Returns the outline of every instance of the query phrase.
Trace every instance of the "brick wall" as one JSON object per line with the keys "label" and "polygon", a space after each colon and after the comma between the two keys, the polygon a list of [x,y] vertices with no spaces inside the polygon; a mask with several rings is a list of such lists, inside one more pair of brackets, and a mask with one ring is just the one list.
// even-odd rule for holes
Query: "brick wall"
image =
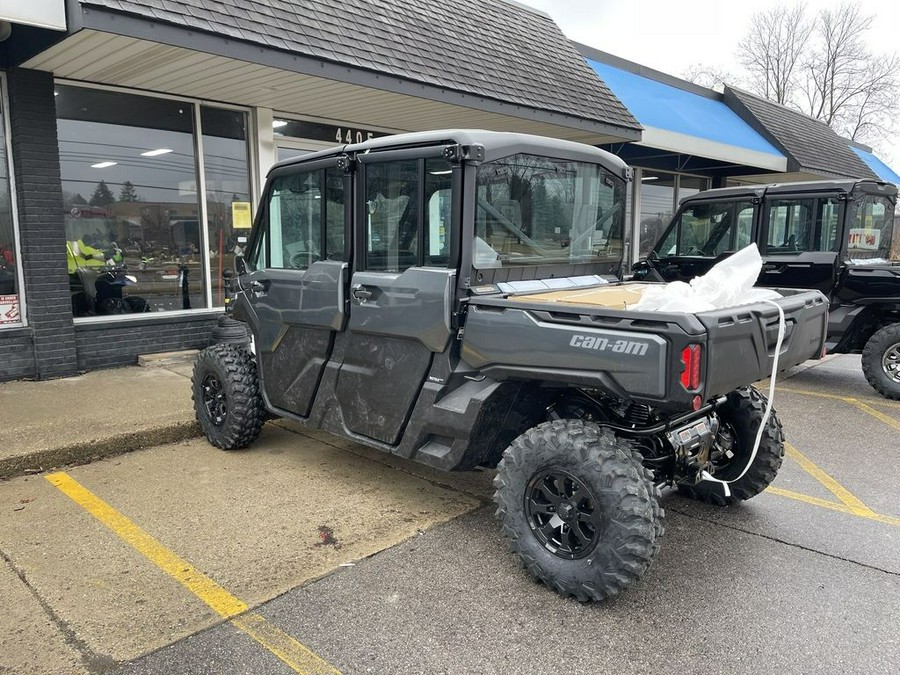
{"label": "brick wall", "polygon": [[32,333],[31,329],[27,328],[19,329],[5,329],[0,332],[0,382],[25,378],[34,378],[36,374]]}
{"label": "brick wall", "polygon": [[[11,145],[16,187],[20,238],[27,305],[27,318],[31,334],[34,369],[29,375],[40,379],[69,376],[77,373],[74,332],[65,251],[66,243],[52,73],[15,68],[7,73],[10,108]],[[0,335],[0,349],[15,351],[26,343]]]}
{"label": "brick wall", "polygon": [[216,316],[202,315],[201,316],[175,317],[165,320],[128,319],[100,324],[78,324],[75,328],[79,370],[90,370],[136,364],[138,355],[190,349],[201,349],[211,344],[211,332],[216,323]]}

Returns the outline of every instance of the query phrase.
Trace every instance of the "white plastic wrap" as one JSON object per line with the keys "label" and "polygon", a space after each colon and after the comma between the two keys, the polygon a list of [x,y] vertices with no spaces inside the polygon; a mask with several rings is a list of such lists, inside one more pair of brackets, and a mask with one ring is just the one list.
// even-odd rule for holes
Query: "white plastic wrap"
{"label": "white plastic wrap", "polygon": [[761,271],[762,261],[755,242],[713,266],[706,274],[694,278],[688,283],[677,281],[662,285],[652,285],[645,290],[640,300],[629,309],[694,313],[735,306],[782,297],[773,290],[753,287]]}

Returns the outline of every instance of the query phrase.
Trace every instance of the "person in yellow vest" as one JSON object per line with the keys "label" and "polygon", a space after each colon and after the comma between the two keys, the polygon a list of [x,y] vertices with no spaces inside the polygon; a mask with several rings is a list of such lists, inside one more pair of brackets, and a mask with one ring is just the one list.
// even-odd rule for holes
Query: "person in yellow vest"
{"label": "person in yellow vest", "polygon": [[113,251],[106,251],[96,248],[85,242],[83,238],[81,239],[67,241],[67,262],[69,274],[74,274],[78,267],[99,267],[107,265],[107,260],[110,259],[118,263],[122,260],[121,252],[114,246]]}

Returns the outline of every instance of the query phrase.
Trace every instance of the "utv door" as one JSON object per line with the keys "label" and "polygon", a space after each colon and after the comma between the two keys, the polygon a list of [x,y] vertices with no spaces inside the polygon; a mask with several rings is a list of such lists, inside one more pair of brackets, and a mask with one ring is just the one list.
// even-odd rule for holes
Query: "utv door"
{"label": "utv door", "polygon": [[296,415],[307,416],[317,391],[323,370],[332,350],[336,333],[342,330],[346,321],[346,293],[350,278],[344,241],[347,215],[344,172],[335,166],[336,159],[323,163],[286,167],[274,173],[263,204],[264,212],[260,221],[264,229],[255,245],[251,260],[256,270],[242,279],[250,309],[248,320],[254,327],[263,394],[270,406]]}
{"label": "utv door", "polygon": [[836,281],[838,249],[838,237],[846,203],[836,195],[811,197],[807,196],[778,195],[767,197],[763,215],[763,230],[760,249],[764,262],[758,284],[763,286],[817,289],[829,294]]}
{"label": "utv door", "polygon": [[347,426],[353,432],[392,445],[397,445],[436,355],[447,348],[451,334],[451,313],[456,273],[450,252],[451,220],[456,210],[451,207],[453,173],[449,163],[437,158],[383,160],[366,155],[357,169],[355,266],[350,287],[350,314],[342,363],[335,391]]}

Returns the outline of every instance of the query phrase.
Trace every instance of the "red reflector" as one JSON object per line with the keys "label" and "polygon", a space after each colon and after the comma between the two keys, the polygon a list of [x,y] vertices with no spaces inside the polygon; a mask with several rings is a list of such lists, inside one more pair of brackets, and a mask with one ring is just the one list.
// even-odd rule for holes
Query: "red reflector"
{"label": "red reflector", "polygon": [[691,345],[683,349],[681,356],[682,363],[684,368],[680,376],[680,381],[683,387],[688,390],[697,390],[700,386],[700,375],[701,345]]}
{"label": "red reflector", "polygon": [[692,408],[694,411],[698,411],[701,407],[702,403],[702,400],[700,396],[694,396],[692,400]]}

